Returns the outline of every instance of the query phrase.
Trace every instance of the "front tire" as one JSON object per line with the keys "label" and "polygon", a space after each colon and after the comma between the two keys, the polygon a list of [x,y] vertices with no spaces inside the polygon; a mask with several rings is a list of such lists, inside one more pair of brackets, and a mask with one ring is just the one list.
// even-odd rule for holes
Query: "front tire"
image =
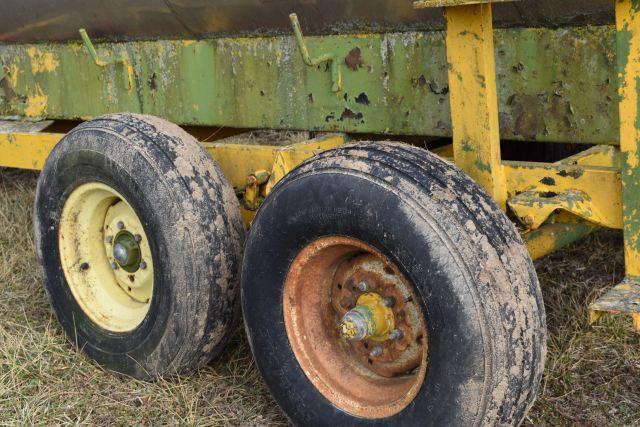
{"label": "front tire", "polygon": [[[535,270],[517,230],[483,190],[456,167],[423,150],[397,143],[362,143],[326,152],[300,166],[277,185],[260,209],[247,239],[242,276],[242,303],[246,329],[257,364],[275,398],[293,422],[300,425],[503,425],[519,425],[533,402],[542,375],[546,351],[546,333],[544,309]],[[348,310],[368,298],[387,300],[389,291],[404,296],[405,310],[390,315],[405,331],[392,342],[389,335],[372,335],[363,341],[350,341],[340,304]],[[401,339],[412,336],[415,349],[427,352],[424,359],[415,358],[408,372],[387,371],[398,349],[406,348]],[[408,283],[410,289],[396,293],[392,284]],[[418,313],[418,321],[398,321],[411,316],[411,309]],[[375,286],[357,284],[366,276]],[[423,338],[419,332],[420,322],[427,332]],[[405,384],[404,392],[397,392],[400,383]],[[344,285],[352,290],[345,296]],[[364,346],[370,357],[361,354]]]}
{"label": "front tire", "polygon": [[226,343],[238,319],[239,269],[244,233],[238,201],[231,187],[214,161],[196,140],[177,126],[151,116],[116,114],[95,119],[79,126],[66,135],[49,156],[38,182],[34,214],[35,242],[45,288],[52,307],[70,341],[107,369],[144,379],[186,372],[205,363],[218,354]]}

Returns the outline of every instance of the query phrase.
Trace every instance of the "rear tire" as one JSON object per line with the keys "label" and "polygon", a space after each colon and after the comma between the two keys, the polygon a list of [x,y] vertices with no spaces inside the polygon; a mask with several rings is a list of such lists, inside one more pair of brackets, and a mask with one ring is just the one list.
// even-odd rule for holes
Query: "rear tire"
{"label": "rear tire", "polygon": [[[220,353],[237,323],[239,310],[239,271],[244,233],[238,200],[218,166],[196,140],[177,126],[151,116],[116,114],[98,118],[80,125],[64,137],[49,156],[38,182],[34,215],[35,241],[45,289],[53,309],[70,341],[90,357],[108,369],[142,379],[148,379],[189,371],[205,363]],[[117,258],[115,246],[118,241],[131,259]]]}
{"label": "rear tire", "polygon": [[[546,352],[546,330],[544,308],[535,269],[518,232],[489,196],[457,167],[421,149],[396,143],[361,143],[326,152],[304,163],[281,181],[261,206],[247,239],[242,276],[242,302],[246,331],[258,366],[276,400],[294,423],[300,425],[519,425],[534,400],[542,376]],[[377,396],[367,396],[367,387],[349,391],[349,378],[374,381],[374,386],[387,380],[371,372],[362,373],[367,366],[354,358],[352,371],[342,370],[340,376],[325,375],[329,367],[318,368],[326,358],[340,362],[355,350],[347,345],[328,344],[331,336],[338,337],[338,315],[325,322],[327,341],[318,340],[317,329],[300,332],[289,325],[316,325],[298,313],[319,311],[334,290],[316,291],[325,282],[316,269],[308,268],[301,274],[296,268],[314,246],[325,245],[326,239],[358,241],[363,251],[378,254],[396,267],[410,283],[428,334],[428,365],[416,396],[409,402],[388,402],[378,407],[370,406],[381,401]],[[307,272],[307,282],[300,286],[306,298],[317,297],[317,302],[297,301],[287,289],[292,278],[304,277]],[[326,261],[328,284],[342,269],[342,265],[361,253],[355,250],[350,257]],[[322,386],[336,380],[336,387]],[[324,359],[313,356],[315,352],[325,355]],[[418,375],[418,370],[405,375]]]}

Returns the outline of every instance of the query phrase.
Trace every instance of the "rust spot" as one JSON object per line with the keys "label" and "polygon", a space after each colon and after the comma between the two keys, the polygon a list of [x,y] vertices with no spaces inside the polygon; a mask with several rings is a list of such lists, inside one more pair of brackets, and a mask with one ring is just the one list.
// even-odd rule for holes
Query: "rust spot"
{"label": "rust spot", "polygon": [[362,92],[364,93],[359,94],[355,99],[356,103],[364,105],[369,105],[370,103],[370,102],[366,93]]}
{"label": "rust spot", "polygon": [[432,93],[438,95],[446,95],[448,94],[450,89],[448,85],[444,86],[441,90],[438,85],[438,84],[433,81],[429,83],[429,88]]}
{"label": "rust spot", "polygon": [[551,177],[545,177],[540,180],[540,183],[547,185],[553,186],[557,184],[556,183],[555,180]]}
{"label": "rust spot", "polygon": [[345,119],[354,120],[360,120],[363,118],[363,114],[360,112],[354,112],[351,110],[347,108],[345,108],[339,120],[344,121]]}
{"label": "rust spot", "polygon": [[585,171],[581,168],[575,168],[577,169],[566,170],[562,170],[558,172],[558,175],[562,177],[571,177],[576,179],[581,177]]}
{"label": "rust spot", "polygon": [[149,86],[152,91],[158,90],[157,89],[156,74],[154,71],[148,81]]}
{"label": "rust spot", "polygon": [[5,102],[10,102],[16,95],[12,88],[11,87],[7,78],[8,77],[5,77],[0,80],[0,88],[2,91]]}
{"label": "rust spot", "polygon": [[423,87],[427,85],[427,81],[424,75],[420,75],[420,76],[416,78],[412,78],[411,83],[412,81],[412,86],[415,88],[419,88]]}
{"label": "rust spot", "polygon": [[363,66],[363,62],[361,56],[361,51],[359,47],[355,47],[346,55],[345,59],[345,63],[350,70],[356,71]]}

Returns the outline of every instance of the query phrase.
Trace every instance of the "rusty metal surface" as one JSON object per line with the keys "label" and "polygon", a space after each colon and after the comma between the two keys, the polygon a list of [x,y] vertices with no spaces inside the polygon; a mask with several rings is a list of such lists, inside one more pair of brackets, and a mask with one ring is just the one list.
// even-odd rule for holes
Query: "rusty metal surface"
{"label": "rusty metal surface", "polygon": [[[289,269],[283,291],[283,314],[290,345],[303,371],[321,394],[337,407],[353,415],[370,419],[386,418],[398,413],[410,404],[420,389],[427,370],[428,339],[422,312],[411,287],[395,265],[370,246],[354,238],[338,236],[329,236],[314,241],[300,252]],[[402,339],[382,343],[369,340],[354,344],[346,342],[341,336],[338,325],[342,317],[353,304],[349,290],[355,294],[358,281],[368,280],[372,291],[389,294],[396,297],[395,318],[404,334]],[[371,355],[372,347],[382,345],[381,354]]]}
{"label": "rusty metal surface", "polygon": [[[133,39],[184,38],[198,38],[224,35],[271,34],[290,33],[288,14],[298,12],[303,29],[309,34],[397,31],[443,28],[442,10],[436,9],[413,10],[411,0],[138,0],[129,1],[125,0],[102,1],[91,0],[5,0],[0,3],[0,42],[64,41],[78,38],[78,28],[83,27],[95,38],[115,41]],[[609,0],[525,0],[521,2],[495,5],[496,26],[528,26],[532,27],[613,23],[613,2]]]}

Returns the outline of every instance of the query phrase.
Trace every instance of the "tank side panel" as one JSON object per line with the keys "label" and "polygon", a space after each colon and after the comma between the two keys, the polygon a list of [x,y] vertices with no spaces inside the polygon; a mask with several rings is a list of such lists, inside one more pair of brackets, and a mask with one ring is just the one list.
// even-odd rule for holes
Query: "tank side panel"
{"label": "tank side panel", "polygon": [[[412,0],[108,0],[2,0],[0,4],[0,41],[9,43],[43,41],[53,42],[77,39],[79,27],[86,28],[93,37],[109,41],[200,38],[204,37],[237,36],[250,34],[264,36],[290,33],[288,14],[297,12],[306,34],[333,34],[349,32],[392,32],[443,29],[442,11],[438,9],[413,10]],[[497,27],[555,27],[566,25],[613,24],[613,2],[609,0],[525,0],[520,2],[496,4],[494,15]]]}
{"label": "tank side panel", "polygon": [[[332,92],[330,71],[324,66],[308,67],[303,64],[293,37],[253,38],[224,38],[200,41],[176,41],[134,42],[97,45],[100,56],[126,56],[133,67],[132,80],[127,83],[126,67],[116,65],[100,68],[94,64],[79,43],[0,46],[0,59],[4,65],[0,81],[0,115],[58,119],[85,119],[109,112],[126,111],[154,114],[179,124],[255,128],[297,129],[365,133],[440,136],[451,136],[447,72],[442,32],[310,37],[308,42],[311,53],[336,53],[342,59],[343,91],[338,95]],[[511,139],[616,144],[618,131],[617,106],[615,102],[614,32],[611,26],[569,29],[512,29],[496,31],[497,78],[502,136]]]}

